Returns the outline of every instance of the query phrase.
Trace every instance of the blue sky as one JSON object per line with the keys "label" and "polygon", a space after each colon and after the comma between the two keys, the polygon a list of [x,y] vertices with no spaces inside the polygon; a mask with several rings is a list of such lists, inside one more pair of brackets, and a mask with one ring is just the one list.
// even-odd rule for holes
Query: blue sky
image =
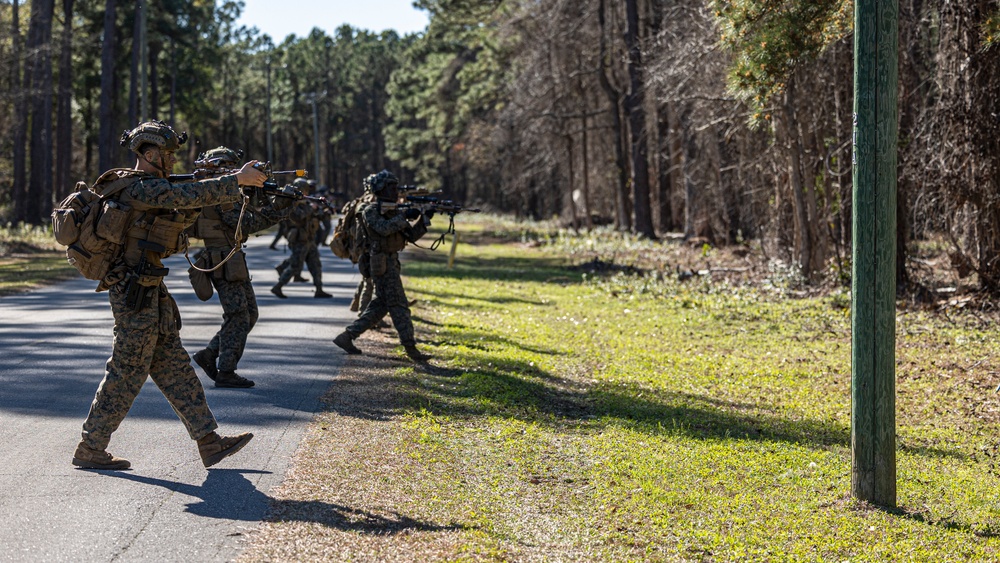
{"label": "blue sky", "polygon": [[388,29],[395,29],[400,35],[424,30],[428,22],[427,12],[413,8],[411,0],[245,0],[245,6],[238,24],[257,27],[262,33],[269,34],[276,43],[281,43],[287,35],[293,33],[300,37],[308,35],[314,26],[323,29],[330,33],[345,22],[355,27],[379,32]]}

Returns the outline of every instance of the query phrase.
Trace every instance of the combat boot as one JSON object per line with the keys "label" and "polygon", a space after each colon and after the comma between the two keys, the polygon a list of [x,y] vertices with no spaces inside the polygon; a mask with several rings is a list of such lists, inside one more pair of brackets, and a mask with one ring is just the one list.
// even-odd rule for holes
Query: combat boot
{"label": "combat boot", "polygon": [[353,339],[345,331],[333,339],[334,343],[345,351],[348,355],[359,355],[364,353],[353,344]]}
{"label": "combat boot", "polygon": [[210,349],[206,348],[194,354],[193,359],[204,371],[209,378],[213,381],[215,381],[218,375],[218,370],[216,365],[217,355]]}
{"label": "combat boot", "polygon": [[124,470],[130,468],[130,461],[113,456],[104,450],[99,450],[91,448],[81,441],[76,450],[72,461],[73,465],[83,468],[90,469],[117,470]]}
{"label": "combat boot", "polygon": [[433,358],[430,355],[420,352],[415,345],[404,346],[405,353],[410,359],[416,362],[425,362]]}
{"label": "combat boot", "polygon": [[300,275],[295,275],[292,280],[293,282],[302,283],[306,283],[310,281],[311,280]]}
{"label": "combat boot", "polygon": [[213,466],[226,457],[237,452],[245,446],[253,437],[253,433],[245,433],[230,437],[221,436],[214,431],[197,441],[199,450],[203,463],[206,468]]}
{"label": "combat boot", "polygon": [[255,385],[253,381],[238,375],[235,371],[227,370],[220,370],[215,381],[215,388],[249,388]]}
{"label": "combat boot", "polygon": [[270,289],[271,293],[278,297],[278,298],[285,299],[288,297],[282,292],[282,286],[280,285],[276,285]]}
{"label": "combat boot", "polygon": [[314,297],[317,298],[331,298],[332,296],[333,295],[327,293],[320,288],[315,289]]}

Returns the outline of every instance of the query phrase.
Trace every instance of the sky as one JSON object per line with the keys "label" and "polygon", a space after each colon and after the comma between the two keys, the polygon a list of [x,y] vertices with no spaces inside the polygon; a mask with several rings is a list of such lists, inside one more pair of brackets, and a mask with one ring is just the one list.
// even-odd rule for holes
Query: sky
{"label": "sky", "polygon": [[379,32],[388,29],[395,29],[400,35],[424,30],[428,22],[428,12],[412,7],[412,0],[245,0],[245,6],[241,17],[236,23],[258,28],[262,33],[269,34],[275,43],[281,43],[290,33],[302,37],[307,36],[314,27],[319,27],[331,35],[335,29],[346,23],[354,27]]}

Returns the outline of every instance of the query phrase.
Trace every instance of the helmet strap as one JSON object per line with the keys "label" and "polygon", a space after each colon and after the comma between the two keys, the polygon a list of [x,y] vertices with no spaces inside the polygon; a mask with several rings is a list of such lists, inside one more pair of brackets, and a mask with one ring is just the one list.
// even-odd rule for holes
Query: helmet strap
{"label": "helmet strap", "polygon": [[151,165],[156,169],[162,174],[163,178],[168,178],[171,172],[167,171],[163,163],[163,158],[162,154],[158,148],[157,153],[159,156],[159,163],[154,162],[146,158],[145,154],[141,155],[142,159]]}

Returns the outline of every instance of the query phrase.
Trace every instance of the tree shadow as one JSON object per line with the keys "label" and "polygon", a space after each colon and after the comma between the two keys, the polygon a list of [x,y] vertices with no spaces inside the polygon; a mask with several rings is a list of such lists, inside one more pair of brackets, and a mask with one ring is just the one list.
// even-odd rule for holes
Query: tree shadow
{"label": "tree shadow", "polygon": [[296,521],[314,523],[338,530],[375,535],[389,535],[411,531],[441,531],[470,529],[467,525],[453,524],[441,525],[416,519],[394,511],[379,513],[326,502],[275,499],[257,489],[244,474],[265,474],[270,472],[241,469],[213,469],[208,471],[205,481],[200,485],[195,485],[123,472],[91,471],[98,474],[152,486],[156,486],[196,499],[186,505],[186,511],[197,516],[208,518],[250,522],[260,521],[275,522],[291,522]]}
{"label": "tree shadow", "polygon": [[[812,419],[774,410],[768,405],[749,401],[727,400],[698,394],[650,388],[630,383],[585,383],[555,375],[528,362],[487,355],[472,368],[444,366],[436,360],[394,373],[376,368],[389,366],[390,354],[375,354],[347,362],[345,373],[364,372],[354,378],[349,375],[336,379],[324,401],[326,408],[345,416],[384,420],[417,410],[453,418],[497,417],[553,426],[576,425],[598,431],[617,426],[652,435],[669,434],[704,440],[731,439],[784,442],[817,448],[850,447],[850,427],[833,421]],[[964,459],[968,455],[958,450],[901,444],[900,449],[915,455]],[[365,369],[350,370],[352,361],[365,361]],[[386,390],[377,397],[370,392],[372,388]]]}

